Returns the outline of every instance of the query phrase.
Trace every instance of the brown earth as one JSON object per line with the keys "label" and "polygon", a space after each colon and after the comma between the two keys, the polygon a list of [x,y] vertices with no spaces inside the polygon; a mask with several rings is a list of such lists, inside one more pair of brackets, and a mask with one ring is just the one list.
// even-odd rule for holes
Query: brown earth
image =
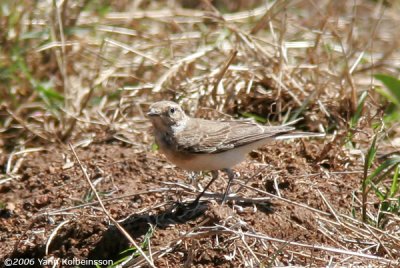
{"label": "brown earth", "polygon": [[[259,239],[241,233],[261,234],[270,238],[316,246],[342,248],[343,243],[349,248],[345,238],[339,239],[335,233],[329,233],[329,221],[336,221],[332,211],[350,216],[353,207],[352,192],[359,188],[360,172],[348,172],[356,169],[354,162],[340,150],[335,149],[340,146],[320,139],[291,141],[265,147],[252,153],[248,160],[234,169],[240,173],[239,180],[234,181],[231,191],[237,194],[225,204],[220,205],[220,199],[226,185],[226,177],[219,178],[209,190],[215,194],[207,195],[207,200],[195,208],[185,207],[197,194],[196,188],[190,184],[187,173],[170,165],[161,154],[147,150],[137,150],[118,141],[111,141],[107,143],[93,143],[85,147],[77,147],[76,151],[101,197],[112,216],[118,220],[125,219],[123,225],[137,242],[142,242],[146,234],[150,235],[150,247],[156,267],[194,266],[199,267],[234,267],[244,264],[249,256],[256,256],[260,262],[268,266],[283,265],[323,265],[331,261],[340,263],[347,256],[322,250]],[[48,258],[52,256],[62,258],[121,259],[121,252],[129,247],[127,240],[112,226],[98,204],[68,146],[52,145],[41,151],[28,153],[22,163],[18,175],[12,180],[0,185],[1,201],[8,206],[2,210],[0,221],[0,259],[22,257]],[[208,173],[197,177],[197,182],[204,186],[209,179]],[[4,166],[8,157],[3,157],[0,165]],[[324,149],[327,143],[333,147],[328,151]],[[50,243],[46,257],[46,243]],[[354,256],[347,261],[355,261]],[[331,240],[332,235],[338,240]]]}

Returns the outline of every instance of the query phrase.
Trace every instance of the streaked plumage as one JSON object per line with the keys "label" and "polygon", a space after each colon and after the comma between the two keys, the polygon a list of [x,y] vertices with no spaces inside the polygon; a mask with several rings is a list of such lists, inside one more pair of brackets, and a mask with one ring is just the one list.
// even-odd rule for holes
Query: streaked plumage
{"label": "streaked plumage", "polygon": [[177,145],[177,150],[193,153],[220,153],[235,148],[253,143],[260,140],[269,139],[281,134],[290,132],[295,128],[287,126],[267,127],[263,126],[247,121],[216,121],[192,118],[186,122],[186,127],[179,131],[174,133],[173,137]]}

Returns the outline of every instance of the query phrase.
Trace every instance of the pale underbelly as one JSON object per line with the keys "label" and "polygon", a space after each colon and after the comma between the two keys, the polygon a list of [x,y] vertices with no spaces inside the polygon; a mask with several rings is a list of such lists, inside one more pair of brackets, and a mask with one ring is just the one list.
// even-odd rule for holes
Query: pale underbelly
{"label": "pale underbelly", "polygon": [[241,155],[233,154],[229,151],[230,152],[225,152],[217,154],[195,154],[187,155],[187,158],[176,157],[166,154],[168,160],[177,166],[183,169],[191,171],[197,171],[218,170],[232,167],[244,160],[246,155]]}
{"label": "pale underbelly", "polygon": [[166,150],[161,147],[161,151],[165,154],[167,158],[170,162],[183,169],[191,171],[202,171],[219,170],[233,167],[246,159],[246,154],[268,142],[265,140],[248,145],[229,150],[219,153],[186,154],[170,150]]}

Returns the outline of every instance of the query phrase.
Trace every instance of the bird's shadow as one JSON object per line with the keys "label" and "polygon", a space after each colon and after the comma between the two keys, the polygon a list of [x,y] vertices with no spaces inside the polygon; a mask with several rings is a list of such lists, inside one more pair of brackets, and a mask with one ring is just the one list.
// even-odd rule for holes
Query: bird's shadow
{"label": "bird's shadow", "polygon": [[[204,215],[210,203],[207,201],[202,201],[195,205],[191,203],[176,203],[159,213],[150,215],[150,214],[133,215],[119,223],[129,234],[136,242],[140,237],[144,237],[148,233],[151,226],[161,229],[164,229],[172,225],[183,224],[195,220]],[[93,249],[88,255],[88,259],[95,260],[113,260],[114,262],[121,259],[125,256],[131,255],[133,251],[126,252],[129,247],[129,240],[118,230],[116,226],[112,225],[102,234],[102,238],[98,241]],[[273,213],[273,209],[269,201],[261,204],[256,205],[259,210],[267,214]],[[242,202],[241,206],[253,206],[253,204],[249,202]]]}
{"label": "bird's shadow", "polygon": [[[207,202],[200,202],[197,204],[175,203],[164,211],[157,214],[148,214],[133,215],[119,223],[128,233],[135,240],[145,235],[149,230],[151,226],[164,229],[172,225],[183,224],[189,221],[195,220],[204,214],[208,207]],[[124,254],[120,254],[129,248],[129,241],[118,229],[115,225],[111,225],[102,235],[102,238],[97,242],[94,248],[90,252],[87,259],[96,260],[114,260],[114,262],[123,258]],[[129,255],[133,252],[128,252],[125,255]]]}

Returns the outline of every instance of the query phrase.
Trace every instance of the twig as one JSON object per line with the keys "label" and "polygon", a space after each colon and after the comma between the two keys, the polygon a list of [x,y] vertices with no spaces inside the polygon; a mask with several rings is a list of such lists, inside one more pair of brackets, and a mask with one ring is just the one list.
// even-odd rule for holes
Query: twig
{"label": "twig", "polygon": [[51,243],[51,242],[57,233],[60,228],[69,222],[70,222],[70,220],[66,220],[62,222],[52,231],[52,232],[49,237],[46,243],[45,251],[45,255],[46,257],[49,253],[49,247]]}
{"label": "twig", "polygon": [[228,59],[223,67],[218,74],[217,77],[216,81],[215,81],[212,93],[214,100],[216,99],[216,95],[218,86],[229,67],[232,63],[234,59],[235,59],[238,52],[238,50],[234,49],[231,53]]}
{"label": "twig", "polygon": [[244,184],[240,182],[238,182],[238,184],[243,186],[244,187],[252,190],[266,195],[277,199],[288,203],[302,207],[317,213],[321,215],[328,216],[332,215],[331,214],[317,209],[311,207],[304,204],[293,201],[270,193]]}
{"label": "twig", "polygon": [[196,52],[195,53],[185,57],[176,62],[175,64],[158,79],[154,85],[153,92],[156,93],[161,91],[163,85],[168,79],[171,76],[180,70],[180,68],[186,64],[188,64],[214,50],[216,48],[213,46],[208,46],[200,49]]}
{"label": "twig", "polygon": [[273,5],[266,10],[264,14],[255,26],[251,29],[250,34],[252,35],[256,35],[260,30],[264,28],[267,23],[278,14],[279,14],[282,9],[286,7],[289,2],[290,1],[275,1]]}
{"label": "twig", "polygon": [[[243,235],[250,237],[267,240],[273,242],[285,243],[285,244],[307,248],[315,250],[319,250],[341,254],[349,255],[364,258],[376,260],[386,263],[390,264],[394,263],[391,260],[368,254],[356,252],[348,250],[339,249],[339,248],[328,247],[316,245],[312,245],[280,239],[267,236],[263,234],[244,232],[242,232]],[[237,234],[237,231],[232,230],[224,226],[219,226],[221,227],[227,231],[232,233]]]}
{"label": "twig", "polygon": [[7,106],[4,107],[5,111],[16,121],[25,129],[29,132],[30,132],[46,141],[52,141],[47,137],[45,136],[41,133],[30,127],[29,126],[24,120],[17,115],[12,112]]}
{"label": "twig", "polygon": [[[103,203],[112,201],[126,198],[135,196],[140,195],[155,193],[170,191],[174,191],[174,192],[178,191],[182,191],[181,189],[171,188],[160,188],[156,189],[144,191],[141,191],[133,193],[115,197],[109,198],[103,200],[102,199]],[[64,208],[50,211],[47,211],[40,214],[37,216],[48,215],[53,215],[54,213],[58,213],[67,211],[84,207],[91,206],[99,204],[99,202],[97,201],[92,201],[94,202],[90,202],[74,206]]]}
{"label": "twig", "polygon": [[334,209],[319,189],[317,189],[317,191],[320,195],[325,203],[328,207],[332,214],[334,216],[338,223],[342,224],[341,220],[340,219]]}
{"label": "twig", "polygon": [[91,181],[79,158],[78,157],[71,143],[69,143],[69,146],[73,153],[85,177],[97,199],[103,211],[109,219],[130,242],[140,253],[151,267],[155,268],[154,264],[151,261],[141,248],[132,238],[129,234],[112,216],[105,207],[97,191]]}
{"label": "twig", "polygon": [[138,55],[150,61],[155,64],[159,64],[164,67],[168,68],[172,67],[167,64],[156,59],[151,56],[145,54],[129,46],[128,45],[118,41],[110,39],[111,38],[106,38],[105,41],[106,42],[113,45],[121,48],[125,50]]}

